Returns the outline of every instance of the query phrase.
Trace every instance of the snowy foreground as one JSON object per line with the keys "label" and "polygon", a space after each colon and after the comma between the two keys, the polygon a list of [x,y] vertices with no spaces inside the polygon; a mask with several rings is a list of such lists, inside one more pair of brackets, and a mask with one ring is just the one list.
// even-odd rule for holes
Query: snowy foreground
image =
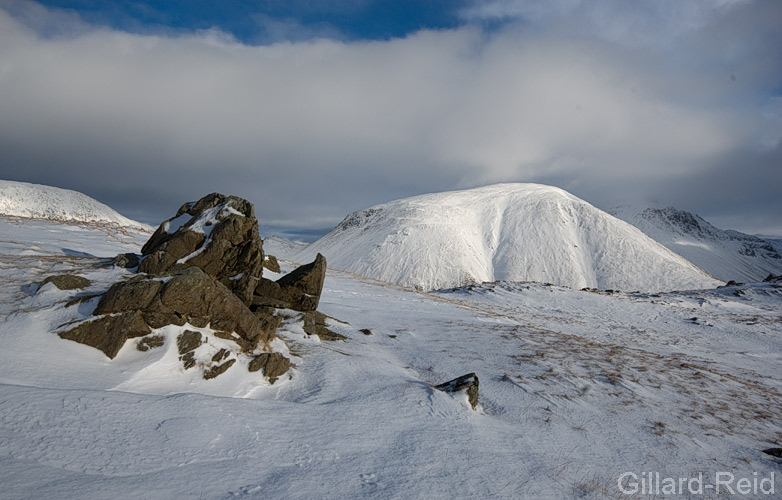
{"label": "snowy foreground", "polygon": [[[704,498],[778,498],[781,494],[780,463],[760,450],[782,444],[782,290],[769,283],[660,295],[594,293],[532,283],[497,283],[425,294],[333,270],[328,274],[319,310],[350,324],[331,323],[331,328],[347,337],[346,342],[323,342],[305,336],[300,325],[289,322],[280,334],[289,346],[296,366],[292,378],[272,385],[238,365],[213,381],[196,380],[171,357],[171,345],[140,353],[130,341],[113,361],[94,349],[56,337],[52,330],[90,313],[95,301],[68,308],[63,305],[75,294],[47,286],[36,295],[34,282],[55,273],[75,271],[94,281],[88,292],[100,292],[129,271],[96,267],[101,258],[139,249],[147,233],[0,217],[0,433],[0,498],[148,498],[647,498],[649,472],[663,478],[685,478],[681,497],[701,483]],[[430,386],[472,371],[480,377],[480,408],[473,412],[463,398],[436,391]],[[625,482],[626,495],[616,484],[622,473],[635,473],[638,485]],[[749,495],[738,495],[740,479],[750,481]],[[723,481],[719,494],[712,487],[716,479]]]}

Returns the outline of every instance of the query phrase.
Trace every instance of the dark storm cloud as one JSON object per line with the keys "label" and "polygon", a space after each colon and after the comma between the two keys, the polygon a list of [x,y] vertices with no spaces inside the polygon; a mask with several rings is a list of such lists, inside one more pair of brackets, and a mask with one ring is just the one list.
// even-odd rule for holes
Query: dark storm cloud
{"label": "dark storm cloud", "polygon": [[[691,9],[684,14],[640,1],[612,21],[610,2],[494,2],[502,23],[488,29],[480,24],[493,16],[484,2],[462,12],[467,24],[458,29],[421,31],[402,38],[378,41],[344,41],[308,37],[308,27],[271,18],[260,21],[297,33],[296,41],[251,47],[218,30],[170,34],[136,34],[88,26],[75,17],[27,2],[0,2],[0,64],[0,177],[77,189],[112,205],[129,216],[153,222],[169,215],[183,202],[215,190],[241,195],[255,202],[262,226],[307,229],[325,228],[338,222],[347,212],[400,197],[503,181],[552,182],[598,205],[667,197],[704,216],[738,213],[748,220],[778,206],[779,192],[768,183],[782,130],[780,115],[780,62],[776,56],[780,7],[773,3],[725,2],[715,9]],[[651,8],[656,28],[636,37],[621,25],[633,26]],[[741,177],[730,203],[712,204],[708,192],[722,192],[733,177]],[[699,192],[673,196],[683,179],[698,181]],[[52,31],[61,15],[70,27]],[[576,14],[584,21],[578,31],[571,30]],[[744,228],[774,226],[756,220]],[[732,165],[744,165],[744,176]]]}

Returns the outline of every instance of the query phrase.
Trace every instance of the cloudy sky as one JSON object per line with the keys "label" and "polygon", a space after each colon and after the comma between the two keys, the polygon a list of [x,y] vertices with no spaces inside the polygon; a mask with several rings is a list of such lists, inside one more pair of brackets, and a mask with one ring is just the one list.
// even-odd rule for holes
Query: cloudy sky
{"label": "cloudy sky", "polygon": [[78,189],[129,216],[153,224],[172,215],[181,203],[214,191],[243,196],[254,202],[263,230],[310,236],[334,226],[349,212],[397,198],[501,182],[537,182],[559,186],[603,209],[622,203],[671,205],[698,213],[720,227],[782,236],[782,2],[771,0],[428,0],[236,0],[232,1],[0,0],[0,178]]}

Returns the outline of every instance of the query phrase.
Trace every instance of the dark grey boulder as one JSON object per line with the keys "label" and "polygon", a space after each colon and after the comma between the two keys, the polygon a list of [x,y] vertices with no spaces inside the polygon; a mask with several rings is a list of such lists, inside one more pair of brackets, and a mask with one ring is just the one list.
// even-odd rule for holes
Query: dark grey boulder
{"label": "dark grey boulder", "polygon": [[300,311],[313,311],[317,309],[326,273],[326,259],[321,254],[317,254],[316,259],[311,263],[299,267],[276,281],[280,288],[280,294],[278,299],[290,304],[292,309]]}
{"label": "dark grey boulder", "polygon": [[148,335],[151,330],[144,321],[140,311],[133,311],[112,315],[102,316],[83,322],[74,328],[59,334],[61,338],[78,342],[93,347],[102,351],[111,359],[115,357],[126,341],[130,338],[140,337]]}
{"label": "dark grey boulder", "polygon": [[463,391],[467,394],[469,402],[473,409],[477,408],[479,393],[479,381],[477,375],[474,373],[470,373],[439,385],[434,386],[435,389],[450,393],[455,393]]}
{"label": "dark grey boulder", "polygon": [[91,282],[86,278],[80,276],[67,274],[55,275],[47,277],[39,284],[37,290],[39,290],[48,283],[52,283],[57,288],[61,290],[69,290],[85,288],[90,286]]}
{"label": "dark grey boulder", "polygon": [[254,289],[262,275],[264,256],[253,205],[248,201],[238,197],[213,193],[193,203],[187,203],[181,207],[174,217],[163,222],[142,248],[142,253],[145,257],[138,267],[139,272],[157,274],[193,266],[198,267],[230,289],[247,305],[251,303]]}

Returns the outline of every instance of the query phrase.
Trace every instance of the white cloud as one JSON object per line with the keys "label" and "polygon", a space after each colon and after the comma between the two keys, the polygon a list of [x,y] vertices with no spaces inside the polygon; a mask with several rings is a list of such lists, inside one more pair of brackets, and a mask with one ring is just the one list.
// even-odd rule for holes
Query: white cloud
{"label": "white cloud", "polygon": [[[698,65],[684,64],[659,51],[621,46],[598,39],[522,30],[512,25],[491,34],[476,28],[422,32],[391,41],[347,42],[323,39],[249,47],[216,30],[183,36],[136,35],[82,26],[67,35],[45,36],[0,9],[0,148],[6,153],[0,161],[0,176],[57,184],[128,199],[135,193],[152,192],[164,198],[168,212],[185,200],[216,190],[244,195],[256,203],[263,222],[324,228],[340,219],[346,212],[401,196],[497,181],[559,180],[583,195],[607,196],[604,184],[647,196],[639,186],[665,186],[666,179],[706,172],[714,159],[769,139],[767,105],[748,102],[743,92],[757,92],[774,74],[741,72],[736,83],[720,65],[720,51],[704,43],[685,46]],[[582,8],[579,2],[565,2],[560,10]]]}

